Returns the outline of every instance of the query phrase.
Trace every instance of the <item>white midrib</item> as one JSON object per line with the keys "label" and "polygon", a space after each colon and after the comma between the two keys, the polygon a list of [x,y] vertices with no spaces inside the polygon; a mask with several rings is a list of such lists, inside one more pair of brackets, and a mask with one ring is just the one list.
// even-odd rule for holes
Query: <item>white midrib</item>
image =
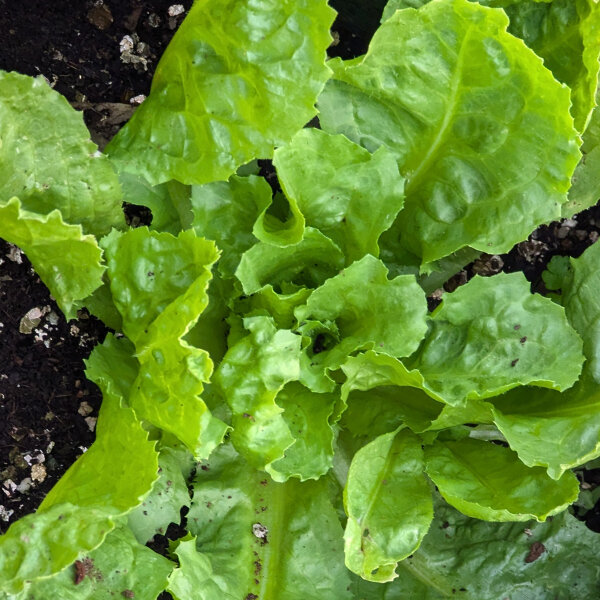
{"label": "white midrib", "polygon": [[450,94],[445,114],[438,131],[427,153],[415,171],[409,176],[405,190],[406,197],[409,197],[414,190],[419,184],[422,177],[426,174],[434,159],[440,146],[445,139],[448,131],[456,112],[458,96],[462,75],[465,51],[473,26],[471,23],[465,32],[461,46],[457,57],[455,70],[452,79]]}

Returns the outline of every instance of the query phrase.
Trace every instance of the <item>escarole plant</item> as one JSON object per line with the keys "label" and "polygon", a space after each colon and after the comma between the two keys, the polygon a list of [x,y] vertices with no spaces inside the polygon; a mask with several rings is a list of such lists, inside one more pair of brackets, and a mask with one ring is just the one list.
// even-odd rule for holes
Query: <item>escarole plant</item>
{"label": "escarole plant", "polygon": [[[159,63],[149,97],[102,154],[92,145],[80,115],[42,81],[12,73],[0,73],[0,236],[22,247],[68,317],[84,306],[114,330],[87,360],[87,374],[104,392],[95,444],[65,474],[35,513],[16,522],[0,540],[0,599],[155,597],[165,589],[177,600],[243,600],[447,598],[459,590],[465,599],[546,598],[594,595],[600,570],[596,560],[600,542],[565,509],[577,499],[579,486],[572,469],[600,455],[598,246],[594,246],[556,275],[553,298],[533,294],[522,273],[473,278],[428,312],[426,295],[481,252],[506,252],[539,225],[592,206],[600,194],[596,149],[600,138],[595,99],[600,48],[600,9],[594,0],[431,0],[390,0],[366,54],[352,60],[325,60],[334,13],[324,0],[197,0]],[[187,535],[171,542],[167,558],[144,545],[182,516]],[[132,230],[123,220],[122,200],[152,209],[152,224]],[[263,177],[255,159],[271,159],[278,179]]]}

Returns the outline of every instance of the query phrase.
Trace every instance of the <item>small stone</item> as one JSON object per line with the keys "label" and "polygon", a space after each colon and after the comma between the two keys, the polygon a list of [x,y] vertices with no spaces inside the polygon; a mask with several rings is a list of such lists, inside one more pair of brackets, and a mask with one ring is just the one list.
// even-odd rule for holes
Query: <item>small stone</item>
{"label": "small stone", "polygon": [[167,13],[169,17],[175,17],[184,13],[185,9],[183,5],[181,4],[174,4],[176,5],[171,5],[168,9]]}
{"label": "small stone", "polygon": [[13,262],[18,264],[22,264],[23,260],[23,252],[17,247],[9,243],[10,251],[5,255]]}
{"label": "small stone", "polygon": [[121,40],[119,44],[120,52],[122,54],[125,52],[130,52],[133,50],[134,46],[134,42],[133,38],[129,35],[125,35]]}
{"label": "small stone", "polygon": [[44,481],[46,477],[46,469],[44,465],[40,464],[36,464],[31,467],[31,476],[32,480],[40,483]]}
{"label": "small stone", "polygon": [[34,307],[27,312],[21,319],[19,325],[19,332],[27,335],[31,334],[36,327],[40,324],[42,316],[45,314],[39,307]]}
{"label": "small stone", "polygon": [[152,13],[148,16],[147,21],[148,25],[153,28],[157,28],[160,26],[161,20],[159,16],[155,13]]}
{"label": "small stone", "polygon": [[90,404],[86,401],[82,401],[79,406],[77,413],[85,417],[89,415],[93,412],[93,407],[89,405]]}
{"label": "small stone", "polygon": [[8,522],[13,514],[14,514],[14,510],[8,510],[2,505],[0,505],[0,519],[6,522]]}
{"label": "small stone", "polygon": [[84,419],[89,429],[92,433],[95,429],[97,421],[97,417],[87,417]]}
{"label": "small stone", "polygon": [[569,235],[570,231],[571,228],[564,226],[560,226],[556,234],[558,239],[564,239]]}
{"label": "small stone", "polygon": [[600,236],[600,234],[596,231],[591,231],[588,236],[591,242],[594,243],[597,241]]}
{"label": "small stone", "polygon": [[130,98],[129,102],[134,105],[138,105],[140,104],[146,99],[146,95],[142,94],[140,94]]}
{"label": "small stone", "polygon": [[26,477],[18,484],[16,488],[19,493],[24,494],[28,492],[31,488],[33,484],[33,482],[31,478],[30,477]]}

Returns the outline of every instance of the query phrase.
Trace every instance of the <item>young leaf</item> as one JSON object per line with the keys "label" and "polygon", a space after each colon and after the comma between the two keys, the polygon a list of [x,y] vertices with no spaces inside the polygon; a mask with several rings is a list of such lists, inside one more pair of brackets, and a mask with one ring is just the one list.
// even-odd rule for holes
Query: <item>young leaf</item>
{"label": "young leaf", "polygon": [[0,193],[0,202],[5,202],[15,195],[20,198],[24,211],[45,215],[58,209],[66,223],[82,225],[84,232],[99,236],[109,232],[112,227],[124,227],[124,219],[121,207],[121,192],[117,176],[110,163],[91,141],[81,113],[74,110],[63,96],[50,88],[42,77],[36,78],[0,71]]}
{"label": "young leaf", "polygon": [[0,237],[19,246],[26,254],[36,270],[47,286],[67,319],[75,318],[77,307],[82,305],[81,301],[102,285],[102,277],[106,267],[102,263],[102,252],[95,238],[91,235],[83,235],[81,225],[72,225],[65,223],[59,210],[54,210],[47,215],[36,214],[22,209],[21,202],[18,198],[12,198],[6,203],[0,202]]}
{"label": "young leaf", "polygon": [[430,525],[434,513],[429,486],[423,474],[423,453],[420,439],[407,430],[381,435],[356,453],[351,463],[344,494],[344,504],[348,519],[344,535],[345,543],[346,566],[353,572],[370,581],[385,582],[395,578],[397,563],[411,554],[418,548]]}
{"label": "young leaf", "polygon": [[227,444],[218,448],[198,472],[194,486],[194,497],[188,519],[190,532],[195,538],[184,539],[175,550],[181,561],[181,568],[172,574],[169,590],[176,600],[186,600],[191,597],[206,600],[217,598],[246,599],[257,598],[291,600],[322,600],[326,598],[350,600],[348,574],[342,563],[342,530],[329,498],[326,481],[274,483],[253,469]]}
{"label": "young leaf", "polygon": [[278,330],[271,318],[262,316],[244,318],[244,326],[251,332],[229,348],[214,376],[214,383],[233,412],[233,431],[230,437],[237,450],[255,467],[265,469],[274,461],[283,457],[284,451],[294,443],[290,428],[281,414],[283,409],[276,404],[276,397],[287,382],[298,380],[300,373],[299,359],[301,338],[288,330]]}
{"label": "young leaf", "polygon": [[524,521],[533,518],[541,521],[564,510],[576,499],[579,493],[579,485],[576,477],[571,473],[564,474],[557,482],[550,478],[542,468],[527,468],[512,450],[485,441],[467,438],[457,441],[435,441],[433,445],[425,448],[426,471],[447,502],[468,516],[491,521]]}
{"label": "young leaf", "polygon": [[407,181],[405,206],[398,221],[380,239],[380,249],[398,242],[426,264],[467,246],[490,253],[505,252],[528,235],[538,224],[560,217],[560,205],[566,202],[570,180],[580,156],[578,136],[569,113],[570,89],[559,84],[534,53],[506,31],[508,19],[505,13],[463,0],[439,0],[416,10],[401,10],[385,21],[376,33],[364,59],[334,64],[335,78],[329,82],[319,100],[320,120],[325,131],[343,133],[372,152],[383,145],[395,154]]}
{"label": "young leaf", "polygon": [[205,183],[227,179],[240,166],[255,158],[270,158],[275,146],[283,145],[317,113],[314,104],[330,73],[325,64],[326,50],[331,40],[329,32],[335,13],[324,0],[269,0],[259,3],[240,3],[235,0],[205,0],[195,3],[162,57],[153,79],[151,94],[125,126],[107,147],[107,152],[122,170],[141,174],[153,185],[172,179],[185,183]]}
{"label": "young leaf", "polygon": [[565,317],[564,309],[546,298],[529,293],[529,284],[521,273],[499,275],[490,278],[476,277],[447,296],[432,317],[432,326],[428,336],[416,355],[408,363],[411,368],[419,370],[426,381],[426,386],[450,404],[457,405],[468,399],[480,399],[492,397],[517,386],[529,384],[561,390],[571,387],[577,379],[583,363],[582,342]]}
{"label": "young leaf", "polygon": [[367,254],[378,256],[379,252],[377,241],[382,232],[391,226],[403,205],[404,195],[404,179],[400,176],[394,156],[383,147],[373,155],[341,135],[333,136],[316,129],[304,129],[297,134],[288,145],[276,150],[273,161],[282,187],[288,197],[293,199],[304,216],[307,225],[318,229],[336,243],[343,251],[349,264]]}

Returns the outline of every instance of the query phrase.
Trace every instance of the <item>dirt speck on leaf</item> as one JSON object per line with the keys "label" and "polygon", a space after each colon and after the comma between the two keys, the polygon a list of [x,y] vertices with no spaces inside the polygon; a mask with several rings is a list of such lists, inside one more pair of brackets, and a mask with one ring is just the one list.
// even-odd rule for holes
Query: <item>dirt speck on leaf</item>
{"label": "dirt speck on leaf", "polygon": [[525,563],[531,563],[537,560],[546,550],[545,546],[540,542],[535,541],[531,546],[528,554],[525,559]]}

